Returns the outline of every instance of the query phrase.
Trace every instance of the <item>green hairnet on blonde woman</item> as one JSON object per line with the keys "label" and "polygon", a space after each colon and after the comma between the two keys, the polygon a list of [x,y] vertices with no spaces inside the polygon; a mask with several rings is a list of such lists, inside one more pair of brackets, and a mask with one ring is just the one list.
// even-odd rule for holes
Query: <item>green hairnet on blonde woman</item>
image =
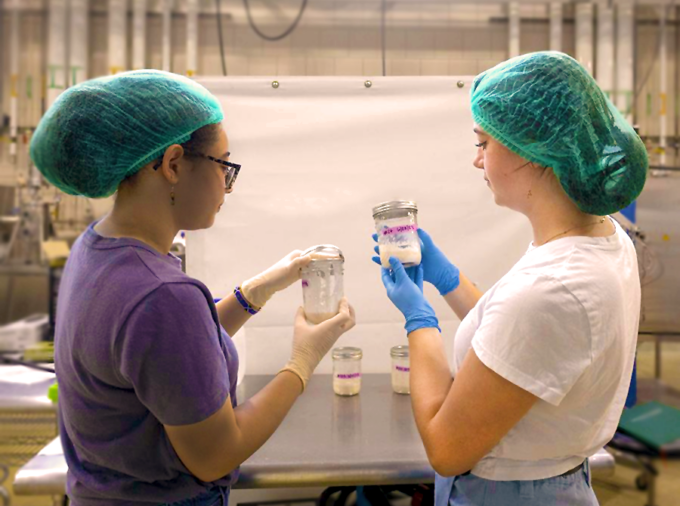
{"label": "green hairnet on blonde woman", "polygon": [[551,167],[569,198],[584,212],[600,216],[617,212],[631,203],[641,192],[645,184],[648,166],[647,150],[638,135],[604,94],[590,74],[576,60],[561,52],[538,52],[510,59],[475,77],[471,94],[471,106],[474,121],[496,140],[525,159],[544,167]]}

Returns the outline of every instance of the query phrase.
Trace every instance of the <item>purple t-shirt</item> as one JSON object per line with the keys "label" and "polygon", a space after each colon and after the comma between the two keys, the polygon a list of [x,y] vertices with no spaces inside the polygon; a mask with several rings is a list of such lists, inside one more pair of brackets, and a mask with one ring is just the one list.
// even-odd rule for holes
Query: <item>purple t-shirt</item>
{"label": "purple t-shirt", "polygon": [[96,233],[91,225],[75,243],[65,269],[60,287],[55,340],[55,363],[59,388],[60,434],[68,466],[67,489],[74,506],[107,505],[144,505],[172,502],[194,497],[217,485],[229,488],[237,479],[238,470],[213,483],[202,482],[188,471],[175,452],[162,425],[192,424],[204,420],[221,408],[229,394],[235,407],[238,357],[232,340],[220,325],[210,292],[202,283],[185,275],[177,257],[162,255],[138,240],[105,238]]}

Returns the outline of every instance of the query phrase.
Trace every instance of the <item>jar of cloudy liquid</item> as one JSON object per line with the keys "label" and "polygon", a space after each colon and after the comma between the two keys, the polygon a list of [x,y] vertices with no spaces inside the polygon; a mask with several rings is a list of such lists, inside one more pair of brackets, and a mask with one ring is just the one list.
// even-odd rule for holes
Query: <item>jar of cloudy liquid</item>
{"label": "jar of cloudy liquid", "polygon": [[318,324],[335,316],[338,312],[340,302],[344,295],[343,277],[344,273],[344,258],[340,249],[332,245],[320,245],[307,249],[302,255],[310,254],[312,261],[302,269],[301,274],[303,293],[303,304],[307,319],[311,323]]}
{"label": "jar of cloudy liquid", "polygon": [[351,396],[359,394],[361,387],[361,368],[362,350],[354,347],[339,347],[332,350],[333,368],[333,389],[336,394],[342,396]]}
{"label": "jar of cloudy liquid", "polygon": [[391,348],[390,355],[391,353],[392,368],[391,373],[392,387],[394,392],[400,394],[410,394],[410,370],[409,349],[408,345],[399,345]]}
{"label": "jar of cloudy liquid", "polygon": [[381,204],[373,208],[373,216],[378,237],[379,252],[382,266],[386,268],[390,268],[389,259],[392,255],[399,259],[405,267],[419,265],[421,261],[421,252],[420,241],[417,231],[418,227],[417,220],[417,206],[415,202],[409,201],[389,201]]}

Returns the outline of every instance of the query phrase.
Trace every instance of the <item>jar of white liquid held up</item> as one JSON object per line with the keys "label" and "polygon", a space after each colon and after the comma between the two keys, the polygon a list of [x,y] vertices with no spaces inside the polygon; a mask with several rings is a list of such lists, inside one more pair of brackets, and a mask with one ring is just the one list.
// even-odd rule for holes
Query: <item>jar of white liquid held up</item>
{"label": "jar of white liquid held up", "polygon": [[391,373],[392,387],[395,393],[402,394],[410,394],[410,368],[409,349],[408,345],[399,345],[391,348],[390,355],[391,353],[392,369]]}
{"label": "jar of white liquid held up", "polygon": [[398,258],[406,267],[419,265],[421,261],[421,252],[420,241],[417,231],[418,227],[417,220],[417,203],[410,201],[389,201],[381,204],[373,208],[373,216],[378,237],[378,241],[381,263],[383,267],[390,268],[389,260],[391,256]]}
{"label": "jar of white liquid held up", "polygon": [[361,387],[361,368],[362,350],[354,347],[342,347],[333,349],[332,353],[333,365],[333,387],[335,394],[342,396],[351,396],[359,394]]}
{"label": "jar of white liquid held up", "polygon": [[329,319],[338,313],[340,302],[344,295],[343,277],[344,273],[344,257],[340,249],[333,245],[320,245],[307,249],[302,255],[310,254],[312,261],[301,270],[301,276],[303,292],[303,303],[307,320],[312,323],[317,324]]}

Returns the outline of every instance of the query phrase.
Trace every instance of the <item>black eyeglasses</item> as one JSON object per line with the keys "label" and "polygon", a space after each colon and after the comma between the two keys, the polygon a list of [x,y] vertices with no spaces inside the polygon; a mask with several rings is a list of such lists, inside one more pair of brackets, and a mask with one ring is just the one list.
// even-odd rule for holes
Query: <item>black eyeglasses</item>
{"label": "black eyeglasses", "polygon": [[[241,164],[237,164],[223,160],[201,153],[188,150],[184,150],[189,155],[207,159],[223,166],[225,173],[225,191],[231,191],[241,168]],[[152,169],[157,170],[162,164],[163,159],[161,158]],[[228,158],[231,153],[227,153]]]}

